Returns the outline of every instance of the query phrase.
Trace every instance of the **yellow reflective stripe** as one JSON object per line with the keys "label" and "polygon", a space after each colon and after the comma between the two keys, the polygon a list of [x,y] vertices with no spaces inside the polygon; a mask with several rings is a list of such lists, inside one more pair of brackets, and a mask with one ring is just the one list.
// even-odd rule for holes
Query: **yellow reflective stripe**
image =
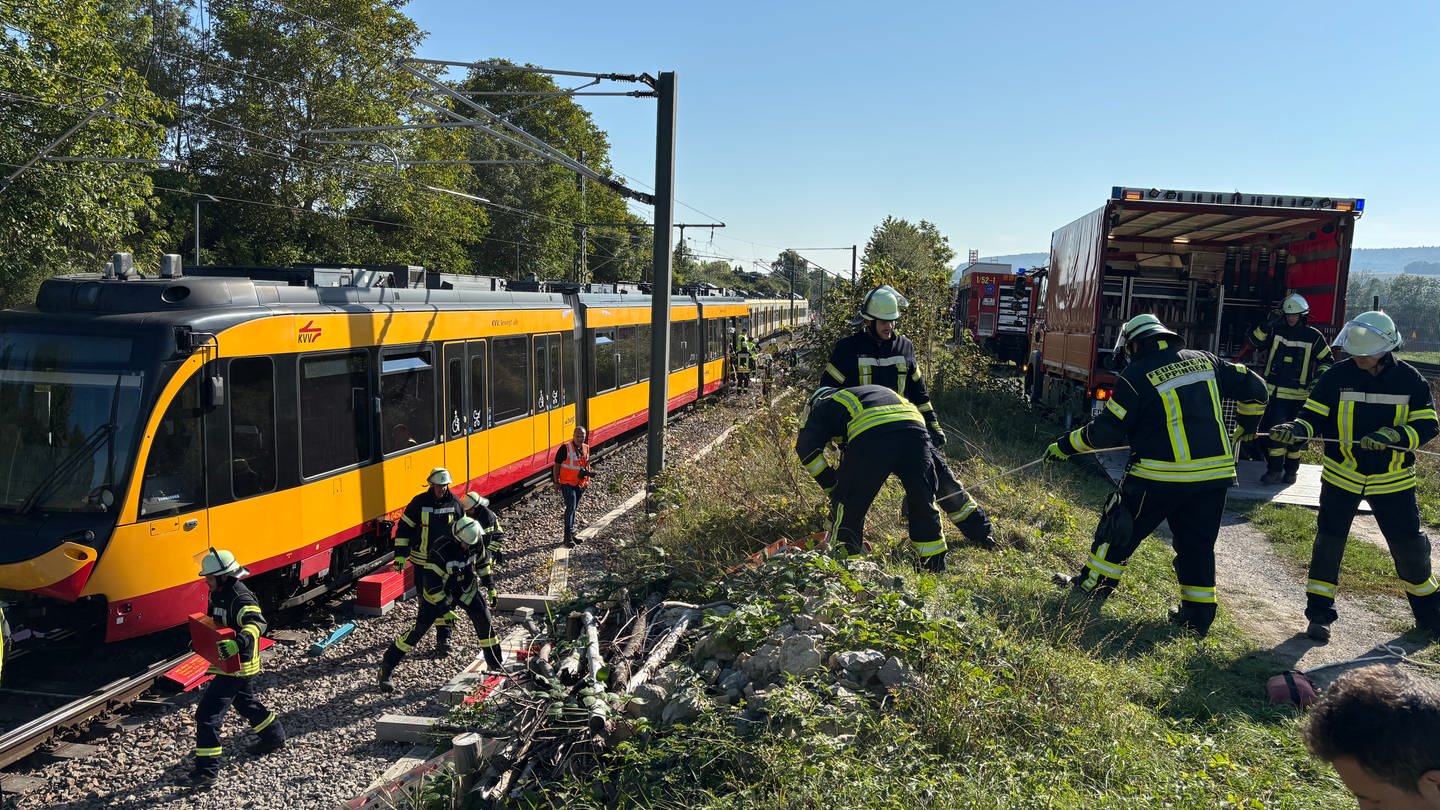
{"label": "yellow reflective stripe", "polygon": [[923,424],[923,418],[914,407],[908,404],[880,406],[866,409],[858,416],[852,419],[847,428],[847,440],[852,440],[865,431],[879,425],[907,421]]}
{"label": "yellow reflective stripe", "polygon": [[928,401],[923,404],[916,406],[918,411],[923,414],[933,412],[933,404]]}
{"label": "yellow reflective stripe", "polygon": [[1308,388],[1296,388],[1280,386],[1274,386],[1273,394],[1276,398],[1291,401],[1302,400],[1307,400],[1309,393]]}
{"label": "yellow reflective stripe", "polygon": [[948,513],[947,516],[953,522],[960,522],[975,512],[978,508],[978,504],[971,498],[960,509]]}
{"label": "yellow reflective stripe", "polygon": [[1400,426],[1406,438],[1406,447],[1412,449],[1417,448],[1420,443],[1418,432],[1408,424]]}
{"label": "yellow reflective stripe", "polygon": [[1128,411],[1115,400],[1112,398],[1107,402],[1106,409],[1108,411],[1118,419],[1123,421]]}
{"label": "yellow reflective stripe", "polygon": [[823,450],[816,452],[815,456],[809,461],[804,463],[804,468],[813,476],[818,476],[822,471],[828,467],[828,463],[825,458]]}
{"label": "yellow reflective stripe", "polygon": [[402,523],[412,527],[416,525],[414,521],[410,518],[408,514],[402,514],[401,519]]}
{"label": "yellow reflective stripe", "polygon": [[947,551],[947,544],[943,537],[937,540],[926,542],[916,542],[915,547],[919,556],[923,558],[935,555]]}
{"label": "yellow reflective stripe", "polygon": [[222,755],[223,751],[223,747],[203,748],[198,747],[194,749],[194,756],[199,757],[214,757]]}
{"label": "yellow reflective stripe", "polygon": [[[1108,562],[1093,552],[1087,562],[1087,566],[1094,571],[1100,572],[1114,579],[1119,579],[1123,576],[1126,566],[1122,564],[1117,565]],[[1103,555],[1108,549],[1109,544],[1102,544],[1099,555]]]}
{"label": "yellow reflective stripe", "polygon": [[396,637],[394,644],[395,644],[396,648],[405,653],[407,653],[413,650],[413,646],[405,641],[405,635],[403,634]]}
{"label": "yellow reflective stripe", "polygon": [[479,640],[479,645],[481,648],[494,647],[500,645],[500,641],[497,637],[491,636],[493,637],[484,638]]}
{"label": "yellow reflective stripe", "polygon": [[1130,469],[1129,474],[1149,480],[1164,482],[1189,483],[1228,479],[1235,475],[1233,463],[1190,471],[1178,471],[1148,468],[1143,460]]}
{"label": "yellow reflective stripe", "polygon": [[858,398],[851,392],[842,390],[833,395],[831,399],[840,403],[844,406],[852,419],[864,410]]}
{"label": "yellow reflective stripe", "polygon": [[1437,412],[1432,408],[1424,408],[1410,411],[1407,422],[1414,422],[1428,420],[1437,420]]}
{"label": "yellow reflective stripe", "polygon": [[1188,586],[1182,585],[1180,588],[1180,600],[1199,603],[1217,603],[1215,587],[1193,586]]}
{"label": "yellow reflective stripe", "polygon": [[277,715],[272,712],[267,718],[258,724],[252,727],[252,731],[259,733],[269,726],[277,719]]}
{"label": "yellow reflective stripe", "polygon": [[1342,399],[1338,404],[1337,422],[1339,445],[1339,451],[1346,465],[1352,469],[1358,465],[1352,447],[1356,439],[1354,432],[1354,413],[1355,401]]}
{"label": "yellow reflective stripe", "polygon": [[1303,408],[1314,412],[1321,417],[1329,417],[1332,411],[1331,407],[1312,398],[1306,400]]}
{"label": "yellow reflective stripe", "polygon": [[1304,436],[1296,436],[1303,440],[1307,440],[1316,434],[1314,426],[1302,418],[1297,418],[1295,421],[1296,426],[1304,428]]}
{"label": "yellow reflective stripe", "polygon": [[1236,407],[1236,413],[1241,416],[1256,416],[1263,415],[1265,404],[1264,402],[1256,402],[1238,401]]}
{"label": "yellow reflective stripe", "polygon": [[1069,441],[1076,451],[1083,452],[1091,451],[1095,449],[1084,440],[1084,427],[1073,430],[1069,436]]}
{"label": "yellow reflective stripe", "polygon": [[838,382],[843,383],[844,381],[844,376],[833,363],[829,363],[828,362],[824,372]]}
{"label": "yellow reflective stripe", "polygon": [[1336,597],[1338,588],[1337,584],[1311,579],[1307,581],[1306,593],[1309,593],[1333,599]]}
{"label": "yellow reflective stripe", "polygon": [[1407,593],[1413,596],[1420,597],[1427,596],[1435,593],[1439,587],[1433,576],[1420,583],[1414,583],[1404,582],[1404,586]]}
{"label": "yellow reflective stripe", "polygon": [[1189,450],[1185,437],[1182,410],[1175,390],[1171,389],[1161,394],[1160,397],[1166,420],[1166,426],[1172,454],[1177,461],[1189,460]]}

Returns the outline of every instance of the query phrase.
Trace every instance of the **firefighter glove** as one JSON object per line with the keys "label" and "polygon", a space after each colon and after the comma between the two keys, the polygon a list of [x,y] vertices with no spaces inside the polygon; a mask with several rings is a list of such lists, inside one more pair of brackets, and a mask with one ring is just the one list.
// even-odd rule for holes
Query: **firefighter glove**
{"label": "firefighter glove", "polygon": [[944,432],[938,423],[932,423],[927,426],[929,431],[932,443],[936,448],[940,448],[944,446],[946,442],[946,437]]}
{"label": "firefighter glove", "polygon": [[1231,437],[1232,447],[1240,443],[1250,441],[1255,439],[1256,435],[1253,429],[1248,430],[1242,426],[1237,426],[1232,430]]}
{"label": "firefighter glove", "polygon": [[1282,444],[1291,444],[1296,440],[1295,433],[1297,429],[1297,425],[1292,422],[1287,422],[1272,426],[1269,431],[1269,438],[1275,442]]}
{"label": "firefighter glove", "polygon": [[502,564],[505,562],[506,558],[505,552],[499,548],[493,548],[488,551],[494,564]]}
{"label": "firefighter glove", "polygon": [[1362,437],[1359,442],[1362,449],[1369,451],[1378,451],[1387,449],[1392,445],[1398,445],[1401,440],[1399,433],[1391,427],[1384,427],[1376,430]]}
{"label": "firefighter glove", "polygon": [[239,644],[234,640],[228,639],[217,642],[217,651],[220,659],[224,660],[234,656],[239,653]]}
{"label": "firefighter glove", "polygon": [[487,594],[489,605],[492,608],[497,607],[498,601],[498,592],[496,588],[492,587],[487,589]]}
{"label": "firefighter glove", "polygon": [[407,556],[401,555],[397,555],[394,559],[394,570],[397,572],[403,571],[408,560]]}
{"label": "firefighter glove", "polygon": [[1050,443],[1046,450],[1043,459],[1047,462],[1062,462],[1068,460],[1070,454],[1065,453],[1061,448],[1058,441]]}

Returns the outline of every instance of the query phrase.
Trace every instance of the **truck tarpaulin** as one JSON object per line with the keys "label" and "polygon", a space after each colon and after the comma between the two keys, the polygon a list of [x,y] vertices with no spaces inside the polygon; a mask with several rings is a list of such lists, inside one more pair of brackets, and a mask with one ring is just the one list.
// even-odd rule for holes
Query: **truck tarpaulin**
{"label": "truck tarpaulin", "polygon": [[1101,279],[1095,268],[1103,263],[1105,208],[1101,208],[1053,232],[1050,261],[1050,280],[1046,304],[1046,342],[1044,348],[1044,359],[1047,365],[1060,364],[1087,378],[1095,352],[1096,324]]}

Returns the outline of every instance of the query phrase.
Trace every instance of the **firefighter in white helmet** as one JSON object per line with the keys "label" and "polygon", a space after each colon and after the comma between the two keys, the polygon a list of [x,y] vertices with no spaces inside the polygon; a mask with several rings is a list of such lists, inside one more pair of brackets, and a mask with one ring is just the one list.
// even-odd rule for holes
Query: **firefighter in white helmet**
{"label": "firefighter in white helmet", "polygon": [[1402,342],[1393,320],[1382,311],[1362,312],[1343,327],[1334,344],[1349,355],[1319,379],[1296,420],[1272,427],[1270,438],[1288,444],[1325,436],[1323,471],[1316,532],[1307,585],[1307,636],[1325,642],[1338,615],[1334,607],[1341,562],[1352,520],[1362,499],[1368,502],[1386,540],[1419,629],[1440,634],[1440,595],[1432,573],[1429,537],[1421,530],[1414,468],[1417,449],[1440,433],[1440,427],[1428,383],[1413,367],[1392,355]]}
{"label": "firefighter in white helmet", "polygon": [[918,367],[912,342],[895,328],[902,309],[908,306],[908,300],[888,284],[870,290],[862,301],[859,311],[859,331],[838,341],[821,376],[820,385],[847,388],[865,385],[879,385],[894,391],[915,406],[922,416],[931,440],[931,453],[938,481],[936,504],[970,543],[993,550],[998,548],[988,515],[968,494],[950,469],[940,449],[945,444],[946,438]]}
{"label": "firefighter in white helmet", "polygon": [[398,664],[423,637],[432,625],[451,608],[460,608],[471,618],[484,658],[491,669],[498,670],[503,662],[488,603],[479,593],[481,584],[476,568],[476,549],[485,549],[481,541],[483,529],[478,521],[470,517],[460,517],[450,527],[449,531],[435,536],[417,582],[421,598],[414,624],[407,632],[397,637],[383,655],[379,675],[379,689],[391,692],[391,675]]}
{"label": "firefighter in white helmet", "polygon": [[[1257,350],[1269,352],[1262,373],[1269,391],[1269,400],[1260,428],[1262,432],[1277,424],[1291,421],[1296,417],[1316,382],[1332,363],[1332,355],[1325,336],[1308,324],[1309,306],[1304,297],[1295,292],[1282,301],[1279,315],[1266,324],[1256,327],[1248,339]],[[1295,483],[1299,465],[1300,449],[1298,445],[1288,446],[1261,438],[1267,457],[1267,470],[1260,479],[1262,484]]]}
{"label": "firefighter in white helmet", "polygon": [[[1264,408],[1264,381],[1251,370],[1202,351],[1186,350],[1181,337],[1150,314],[1141,314],[1123,324],[1116,346],[1131,359],[1116,381],[1113,396],[1093,422],[1060,437],[1047,448],[1046,459],[1058,461],[1086,452],[1128,444],[1130,459],[1119,490],[1108,500],[1086,564],[1074,575],[1056,574],[1054,582],[1078,595],[1103,598],[1119,585],[1129,559],[1142,541],[1165,521],[1172,531],[1180,604],[1170,615],[1170,622],[1203,637],[1215,618],[1217,606],[1214,550],[1228,490],[1235,476],[1232,442],[1254,433]],[[1236,399],[1238,427],[1230,434],[1221,416],[1221,398]]]}
{"label": "firefighter in white helmet", "polygon": [[239,669],[232,674],[214,665],[208,671],[215,676],[207,686],[196,709],[196,746],[194,750],[194,767],[189,776],[190,783],[202,787],[213,785],[219,774],[222,749],[220,734],[224,716],[232,705],[260,739],[248,749],[252,755],[261,756],[285,746],[286,736],[282,723],[255,696],[255,679],[260,673],[260,637],[268,627],[255,594],[240,580],[249,573],[229,550],[211,548],[202,557],[200,573],[209,588],[208,614],[218,626],[235,631],[234,638],[220,641],[217,645],[221,659],[239,658]]}
{"label": "firefighter in white helmet", "polygon": [[[445,467],[434,467],[426,478],[427,489],[415,496],[407,506],[396,525],[395,534],[394,566],[396,571],[402,571],[408,561],[413,563],[419,571],[424,570],[430,547],[435,537],[450,533],[451,524],[463,515],[463,507],[450,489],[453,479],[450,472]],[[442,655],[448,654],[449,628],[458,617],[452,612],[447,612],[437,620],[437,651]]]}

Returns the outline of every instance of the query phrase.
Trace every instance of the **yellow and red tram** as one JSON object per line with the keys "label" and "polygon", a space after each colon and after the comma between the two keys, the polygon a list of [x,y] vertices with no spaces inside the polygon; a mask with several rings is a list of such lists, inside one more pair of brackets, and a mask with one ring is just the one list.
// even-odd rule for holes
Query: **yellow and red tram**
{"label": "yellow and red tram", "polygon": [[[130,638],[179,624],[206,601],[195,560],[211,546],[229,548],[252,573],[251,584],[270,606],[299,605],[384,563],[390,552],[389,526],[435,465],[449,467],[460,489],[492,493],[548,471],[554,450],[582,423],[599,444],[646,423],[651,331],[649,297],[581,291],[508,292],[433,273],[410,278],[357,273],[330,287],[312,270],[199,270],[155,279],[112,272],[47,279],[33,308],[0,313],[0,599],[18,642],[56,629],[103,625],[106,641]],[[744,299],[697,295],[671,298],[669,408],[675,410],[723,387],[730,340],[752,311]]]}

